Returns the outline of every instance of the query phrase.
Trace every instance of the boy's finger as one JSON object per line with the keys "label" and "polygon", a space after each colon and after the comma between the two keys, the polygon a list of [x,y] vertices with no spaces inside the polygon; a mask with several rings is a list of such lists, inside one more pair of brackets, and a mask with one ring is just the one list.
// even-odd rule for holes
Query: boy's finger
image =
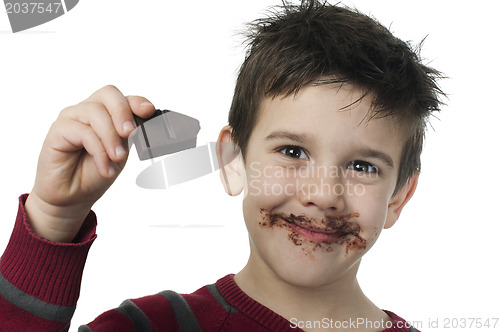
{"label": "boy's finger", "polygon": [[100,89],[90,96],[85,102],[94,102],[103,104],[110,115],[115,128],[120,137],[127,138],[134,128],[135,129],[132,111],[127,99],[115,86],[109,85]]}
{"label": "boy's finger", "polygon": [[[105,178],[113,177],[115,171],[111,171],[112,165],[111,161],[101,141],[97,136],[91,127],[80,122],[70,119],[61,119],[58,123],[53,126],[52,131],[51,140],[57,150],[70,152],[77,151],[82,148],[90,155],[93,157],[97,169],[100,175]],[[51,144],[50,140],[48,143]]]}
{"label": "boy's finger", "polygon": [[118,134],[108,111],[103,104],[89,101],[74,106],[65,110],[65,116],[69,118],[90,126],[97,136],[102,142],[110,159],[116,162],[122,161],[126,157],[127,152],[121,138]]}
{"label": "boy's finger", "polygon": [[127,99],[131,109],[132,109],[133,113],[144,119],[148,118],[153,114],[155,110],[155,106],[147,99],[143,97],[139,96],[126,96]]}

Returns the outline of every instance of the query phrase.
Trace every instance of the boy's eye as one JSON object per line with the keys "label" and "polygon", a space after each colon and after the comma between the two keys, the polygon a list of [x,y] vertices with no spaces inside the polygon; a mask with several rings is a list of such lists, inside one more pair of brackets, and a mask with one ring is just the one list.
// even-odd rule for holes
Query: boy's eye
{"label": "boy's eye", "polygon": [[368,162],[359,160],[355,160],[350,163],[347,167],[349,169],[353,170],[357,172],[362,172],[367,173],[378,174],[379,172],[379,168],[373,165]]}
{"label": "boy's eye", "polygon": [[282,153],[288,157],[295,159],[307,159],[307,155],[303,149],[297,146],[284,146],[279,149],[279,152]]}

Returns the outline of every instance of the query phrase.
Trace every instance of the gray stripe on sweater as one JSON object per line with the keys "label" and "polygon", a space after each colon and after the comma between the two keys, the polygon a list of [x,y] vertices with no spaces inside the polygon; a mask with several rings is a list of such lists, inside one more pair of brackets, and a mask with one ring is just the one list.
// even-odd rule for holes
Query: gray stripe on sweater
{"label": "gray stripe on sweater", "polygon": [[229,305],[224,298],[220,293],[217,288],[216,284],[209,284],[211,285],[206,285],[206,287],[212,295],[219,303],[224,309],[225,311],[231,313],[235,313],[239,311],[235,308]]}
{"label": "gray stripe on sweater", "polygon": [[119,307],[115,309],[117,311],[125,315],[130,318],[134,325],[137,331],[146,332],[152,332],[152,328],[149,321],[148,317],[144,313],[137,305],[130,300],[125,300]]}
{"label": "gray stripe on sweater", "polygon": [[34,315],[51,321],[60,322],[69,322],[73,315],[76,307],[74,306],[70,307],[51,304],[36,298],[20,290],[13,285],[0,273],[0,295],[12,304]]}
{"label": "gray stripe on sweater", "polygon": [[169,301],[172,308],[176,317],[179,328],[181,332],[202,332],[196,318],[189,305],[183,296],[173,291],[164,291],[159,294],[165,297]]}

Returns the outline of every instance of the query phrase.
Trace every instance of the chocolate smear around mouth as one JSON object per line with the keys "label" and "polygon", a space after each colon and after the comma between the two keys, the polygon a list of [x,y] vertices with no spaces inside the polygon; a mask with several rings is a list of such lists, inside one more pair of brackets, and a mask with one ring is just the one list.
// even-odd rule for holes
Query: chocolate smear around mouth
{"label": "chocolate smear around mouth", "polygon": [[[333,251],[333,244],[346,244],[346,254],[351,250],[359,250],[366,249],[367,240],[360,236],[361,229],[358,223],[352,219],[360,217],[358,212],[341,216],[333,217],[328,217],[319,221],[314,220],[305,216],[292,214],[288,215],[282,214],[270,214],[266,209],[261,209],[260,213],[263,220],[258,224],[263,227],[274,227],[287,228],[290,233],[288,239],[298,247],[305,243],[309,243],[313,245],[312,251],[316,251],[320,247],[328,252]],[[320,232],[330,232],[335,234],[335,240],[328,242],[316,242],[305,238],[300,234],[295,231],[291,225],[295,225],[313,231],[316,229]]]}

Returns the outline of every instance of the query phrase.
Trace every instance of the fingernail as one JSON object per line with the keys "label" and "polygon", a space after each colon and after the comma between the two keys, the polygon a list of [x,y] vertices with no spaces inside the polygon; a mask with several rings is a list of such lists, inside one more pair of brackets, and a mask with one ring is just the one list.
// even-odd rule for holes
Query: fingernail
{"label": "fingernail", "polygon": [[116,145],[115,152],[117,157],[121,157],[125,155],[126,153],[126,152],[123,146],[119,145],[117,147]]}
{"label": "fingernail", "polygon": [[148,102],[144,102],[140,104],[141,108],[148,108],[153,107],[154,109],[154,105],[152,103]]}
{"label": "fingernail", "polygon": [[125,132],[127,132],[131,131],[135,128],[133,124],[130,120],[129,120],[125,122],[122,127]]}

